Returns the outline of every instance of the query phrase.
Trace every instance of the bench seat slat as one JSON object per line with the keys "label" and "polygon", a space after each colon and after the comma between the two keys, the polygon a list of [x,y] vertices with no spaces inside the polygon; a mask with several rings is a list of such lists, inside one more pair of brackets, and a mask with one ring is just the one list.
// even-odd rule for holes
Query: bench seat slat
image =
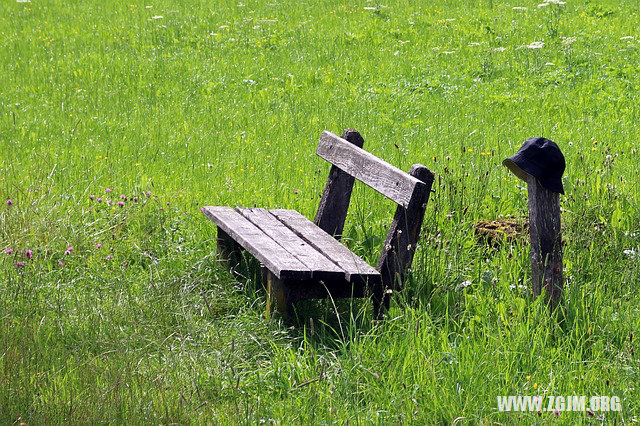
{"label": "bench seat slat", "polygon": [[246,250],[259,260],[262,264],[279,278],[286,279],[311,279],[311,269],[294,257],[286,250],[260,229],[232,208],[224,206],[209,206],[202,209],[203,213],[225,232],[240,244]]}
{"label": "bench seat slat", "polygon": [[304,216],[295,210],[276,209],[269,212],[273,215],[316,249],[335,262],[346,271],[346,277],[347,281],[374,284],[380,280],[380,273],[366,262],[334,238],[325,232]]}
{"label": "bench seat slat", "polygon": [[311,270],[312,278],[316,280],[345,280],[345,271],[339,266],[290,229],[267,210],[263,208],[237,208],[236,210],[247,219],[254,224],[286,250],[294,257],[307,266]]}
{"label": "bench seat slat", "polygon": [[349,142],[328,131],[324,131],[316,151],[317,155],[374,189],[403,207],[407,207],[416,186],[425,184],[421,181]]}

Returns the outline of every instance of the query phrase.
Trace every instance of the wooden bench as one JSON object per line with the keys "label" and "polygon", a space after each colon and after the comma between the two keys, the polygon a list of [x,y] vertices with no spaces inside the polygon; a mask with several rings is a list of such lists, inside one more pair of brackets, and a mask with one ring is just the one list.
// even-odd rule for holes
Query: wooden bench
{"label": "wooden bench", "polygon": [[[339,137],[327,131],[323,132],[316,154],[333,164],[313,223],[295,210],[251,208],[205,207],[201,211],[218,226],[218,251],[223,259],[237,261],[240,250],[244,249],[261,263],[263,282],[267,290],[267,315],[271,315],[274,307],[285,316],[291,316],[294,303],[302,299],[363,297],[372,296],[375,316],[379,318],[388,304],[389,296],[401,283],[412,262],[434,176],[425,166],[416,164],[406,173],[363,150],[363,139],[357,131],[348,129]],[[340,243],[355,177],[395,202],[398,206],[376,268],[371,266]]]}

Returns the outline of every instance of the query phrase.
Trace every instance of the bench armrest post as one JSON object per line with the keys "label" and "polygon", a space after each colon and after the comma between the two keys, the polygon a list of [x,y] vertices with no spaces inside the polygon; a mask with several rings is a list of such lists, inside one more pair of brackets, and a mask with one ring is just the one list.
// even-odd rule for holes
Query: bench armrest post
{"label": "bench armrest post", "polygon": [[[323,192],[314,223],[323,230],[337,239],[341,238],[347,214],[354,182],[354,177],[334,165],[331,168],[325,188]],[[346,129],[341,137],[356,146],[362,149],[364,142],[362,136],[355,129]]]}
{"label": "bench armrest post", "polygon": [[377,266],[382,276],[382,305],[387,309],[389,302],[389,293],[395,289],[403,281],[404,275],[412,263],[430,193],[434,179],[434,175],[426,166],[416,164],[411,167],[410,175],[420,180],[423,184],[415,187],[407,208],[398,206],[381,253]]}

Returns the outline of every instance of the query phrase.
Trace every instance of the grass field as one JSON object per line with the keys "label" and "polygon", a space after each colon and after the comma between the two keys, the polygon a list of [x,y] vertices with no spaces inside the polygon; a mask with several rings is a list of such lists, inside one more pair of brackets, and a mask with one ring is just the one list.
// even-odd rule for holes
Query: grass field
{"label": "grass field", "polygon": [[[633,0],[568,0],[564,5],[522,0],[340,2],[336,0],[30,1],[3,0],[0,9],[0,424],[120,423],[321,424],[426,424],[605,423],[640,422],[640,358],[636,349],[640,331],[640,205],[639,184],[640,3]],[[312,218],[330,167],[313,153],[322,130],[338,133],[349,126],[361,131],[367,150],[405,170],[420,161],[437,175],[410,281],[382,324],[373,324],[368,303],[307,303],[295,324],[264,320],[265,294],[254,281],[235,280],[215,259],[215,227],[199,213],[202,205],[234,205],[292,208]],[[530,273],[526,238],[488,247],[473,234],[476,221],[526,216],[526,187],[499,164],[529,137],[538,135],[558,141],[567,159],[563,213],[567,320],[560,324],[528,293]],[[393,212],[393,204],[362,185],[355,187],[346,233],[348,246],[374,263]],[[622,401],[622,412],[500,413],[497,396],[516,395],[617,395]]]}

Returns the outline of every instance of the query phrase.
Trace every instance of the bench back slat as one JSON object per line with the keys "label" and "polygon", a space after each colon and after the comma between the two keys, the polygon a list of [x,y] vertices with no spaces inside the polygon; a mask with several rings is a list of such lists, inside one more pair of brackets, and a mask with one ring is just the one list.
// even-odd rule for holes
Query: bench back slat
{"label": "bench back slat", "polygon": [[317,155],[329,162],[360,181],[371,187],[404,208],[408,206],[416,187],[424,185],[420,180],[397,168],[349,142],[328,131],[324,131],[317,148]]}

